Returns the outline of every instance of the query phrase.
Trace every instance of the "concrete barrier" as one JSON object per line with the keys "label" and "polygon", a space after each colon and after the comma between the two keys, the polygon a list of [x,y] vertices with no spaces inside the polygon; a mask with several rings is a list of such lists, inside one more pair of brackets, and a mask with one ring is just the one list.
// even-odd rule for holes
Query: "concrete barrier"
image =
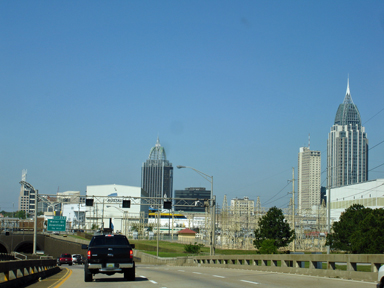
{"label": "concrete barrier", "polygon": [[0,262],[0,287],[17,287],[32,283],[33,282],[38,281],[39,278],[44,278],[54,274],[60,272],[60,268],[56,266],[56,260],[19,260],[17,261],[4,261]]}
{"label": "concrete barrier", "polygon": [[[379,268],[384,264],[384,255],[380,254],[333,254],[329,255],[325,254],[274,254],[254,255],[236,255],[198,256],[192,257],[194,265],[209,267],[214,267],[231,268],[252,270],[278,272],[325,277],[336,278],[350,279],[362,281],[376,281]],[[369,266],[369,272],[357,271],[359,266]],[[326,263],[325,269],[319,269],[318,263]],[[346,269],[338,269],[343,267]]]}

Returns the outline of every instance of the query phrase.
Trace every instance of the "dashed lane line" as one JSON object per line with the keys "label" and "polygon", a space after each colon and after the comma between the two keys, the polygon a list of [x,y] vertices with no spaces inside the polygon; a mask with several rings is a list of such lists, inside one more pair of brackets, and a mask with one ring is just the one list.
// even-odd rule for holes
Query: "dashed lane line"
{"label": "dashed lane line", "polygon": [[239,280],[242,282],[251,283],[252,284],[256,284],[256,285],[260,283],[256,282],[255,282],[244,280]]}
{"label": "dashed lane line", "polygon": [[216,275],[211,275],[214,277],[221,278],[226,278],[224,276]]}

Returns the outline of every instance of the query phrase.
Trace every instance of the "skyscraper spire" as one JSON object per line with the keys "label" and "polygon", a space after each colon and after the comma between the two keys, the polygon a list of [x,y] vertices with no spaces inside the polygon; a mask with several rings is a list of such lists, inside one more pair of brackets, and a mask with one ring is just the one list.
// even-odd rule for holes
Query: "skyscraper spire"
{"label": "skyscraper spire", "polygon": [[349,82],[349,76],[348,74],[347,86],[346,93],[343,103],[346,104],[353,104],[353,102],[350,91]]}
{"label": "skyscraper spire", "polygon": [[346,94],[343,103],[339,105],[339,107],[337,111],[334,124],[337,125],[349,125],[349,124],[362,126],[361,125],[361,120],[359,112],[356,105],[354,104],[350,93],[349,82],[349,77],[348,77]]}
{"label": "skyscraper spire", "polygon": [[150,153],[148,159],[155,160],[166,160],[166,155],[164,147],[162,147],[160,143],[159,137],[158,135],[157,140],[155,145],[150,151]]}
{"label": "skyscraper spire", "polygon": [[349,73],[348,75],[347,86],[346,95],[350,95],[349,81]]}

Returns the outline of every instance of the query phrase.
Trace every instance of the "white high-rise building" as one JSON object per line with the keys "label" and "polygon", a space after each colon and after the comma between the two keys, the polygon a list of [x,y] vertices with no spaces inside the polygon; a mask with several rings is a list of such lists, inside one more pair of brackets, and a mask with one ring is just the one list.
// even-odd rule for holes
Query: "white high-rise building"
{"label": "white high-rise building", "polygon": [[321,155],[320,151],[311,151],[309,147],[301,147],[298,156],[298,205],[299,211],[303,211],[305,209],[310,209],[314,206],[320,205],[321,199]]}

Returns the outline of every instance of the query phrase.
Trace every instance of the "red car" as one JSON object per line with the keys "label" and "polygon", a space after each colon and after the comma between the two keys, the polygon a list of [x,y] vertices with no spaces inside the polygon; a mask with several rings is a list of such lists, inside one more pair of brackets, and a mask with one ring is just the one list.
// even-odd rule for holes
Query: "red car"
{"label": "red car", "polygon": [[72,265],[73,261],[72,263],[72,255],[70,254],[61,254],[59,258],[58,265],[59,266],[63,264],[67,264]]}

